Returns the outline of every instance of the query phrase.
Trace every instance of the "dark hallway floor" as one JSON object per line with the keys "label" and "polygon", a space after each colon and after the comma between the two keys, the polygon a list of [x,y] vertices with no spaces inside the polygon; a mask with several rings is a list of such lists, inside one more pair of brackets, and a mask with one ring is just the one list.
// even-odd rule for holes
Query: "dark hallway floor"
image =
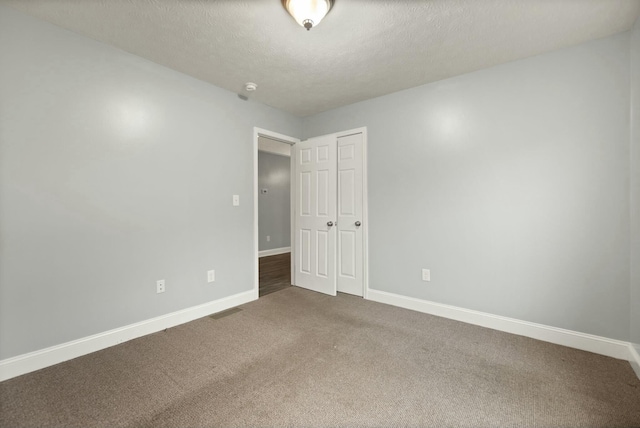
{"label": "dark hallway floor", "polygon": [[290,272],[291,254],[286,252],[285,254],[263,257],[259,258],[259,296],[261,297],[274,292],[282,290],[291,286],[291,276]]}

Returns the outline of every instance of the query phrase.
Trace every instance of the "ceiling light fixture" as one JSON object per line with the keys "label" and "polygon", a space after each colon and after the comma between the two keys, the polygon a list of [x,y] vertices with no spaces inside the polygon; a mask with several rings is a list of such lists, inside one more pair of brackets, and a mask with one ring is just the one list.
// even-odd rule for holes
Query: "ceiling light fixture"
{"label": "ceiling light fixture", "polygon": [[313,27],[318,25],[320,22],[327,14],[333,5],[334,0],[282,0],[282,4],[292,17],[302,26],[309,30]]}

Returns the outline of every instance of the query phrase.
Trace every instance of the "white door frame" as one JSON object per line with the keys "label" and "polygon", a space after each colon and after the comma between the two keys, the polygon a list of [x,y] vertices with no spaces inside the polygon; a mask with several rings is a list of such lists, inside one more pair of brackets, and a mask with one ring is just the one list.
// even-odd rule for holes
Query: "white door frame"
{"label": "white door frame", "polygon": [[[259,229],[258,196],[259,191],[258,186],[258,139],[260,136],[275,140],[291,145],[298,143],[299,139],[281,134],[254,126],[253,151],[254,155],[253,182],[254,218],[254,286],[253,290],[255,299],[259,299]],[[294,204],[291,204],[291,235],[293,238],[294,228]],[[295,197],[295,181],[291,174],[291,197]],[[294,266],[294,257],[291,257],[291,267],[292,283],[294,279],[293,275],[295,271]],[[293,150],[291,150],[291,169],[295,164],[295,160]],[[291,255],[295,254],[294,244],[294,240],[291,238]]]}
{"label": "white door frame", "polygon": [[[288,144],[293,145],[301,141],[300,139],[288,136],[254,126],[253,150],[254,154],[254,181],[253,185],[254,201],[254,287],[255,299],[259,298],[259,267],[258,192],[258,137],[262,136]],[[327,135],[335,135],[336,139],[340,137],[361,133],[363,137],[363,210],[362,214],[363,232],[363,299],[368,299],[369,286],[368,263],[368,190],[368,165],[367,158],[368,139],[366,126]],[[295,285],[295,256],[296,252],[294,236],[295,236],[295,211],[296,205],[294,200],[296,192],[294,175],[295,161],[295,150],[291,150],[291,196],[292,200],[291,207],[291,281]]]}

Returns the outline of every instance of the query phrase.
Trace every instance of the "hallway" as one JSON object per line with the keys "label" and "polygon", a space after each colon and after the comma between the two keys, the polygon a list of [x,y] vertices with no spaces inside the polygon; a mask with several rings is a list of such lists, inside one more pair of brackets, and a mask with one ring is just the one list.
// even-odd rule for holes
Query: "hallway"
{"label": "hallway", "polygon": [[260,297],[282,290],[291,286],[291,253],[263,257],[259,258],[259,295]]}

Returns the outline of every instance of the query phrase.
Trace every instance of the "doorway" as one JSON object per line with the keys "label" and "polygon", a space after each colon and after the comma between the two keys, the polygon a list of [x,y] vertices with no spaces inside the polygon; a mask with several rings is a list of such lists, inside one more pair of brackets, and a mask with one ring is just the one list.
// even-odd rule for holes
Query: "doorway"
{"label": "doorway", "polygon": [[[267,271],[279,271],[281,276],[287,261],[289,264],[289,276],[285,286],[294,285],[333,295],[342,292],[367,298],[368,278],[367,143],[367,131],[365,127],[309,139],[301,143],[298,139],[259,128],[254,128],[254,243],[255,261],[254,290],[256,299],[270,292],[260,293],[260,281],[261,263],[264,281],[274,281]],[[266,226],[260,227],[259,198],[270,194],[270,188],[259,184],[259,141],[288,146],[290,154],[290,248],[279,246],[285,244],[272,244],[274,237],[266,232]],[[331,167],[322,171],[320,176],[323,181],[309,181],[309,174],[300,175],[303,163],[308,165],[311,153],[314,159],[312,167],[317,169],[316,161],[325,161],[331,156]],[[313,208],[315,219],[303,218],[310,207],[304,204],[313,196],[311,190],[324,201],[323,209]],[[301,227],[306,220],[316,220],[316,228]],[[319,141],[323,147],[319,151],[305,150]],[[323,284],[319,287],[309,286],[310,281]],[[280,255],[281,260],[265,258]],[[320,249],[325,258],[317,256]],[[318,183],[327,185],[318,187]]]}
{"label": "doorway", "polygon": [[299,140],[290,137],[264,130],[256,129],[254,141],[255,150],[254,165],[254,207],[255,225],[254,243],[257,255],[255,288],[258,298],[284,289],[291,286],[291,233],[292,229],[291,220],[291,157],[292,145]]}

